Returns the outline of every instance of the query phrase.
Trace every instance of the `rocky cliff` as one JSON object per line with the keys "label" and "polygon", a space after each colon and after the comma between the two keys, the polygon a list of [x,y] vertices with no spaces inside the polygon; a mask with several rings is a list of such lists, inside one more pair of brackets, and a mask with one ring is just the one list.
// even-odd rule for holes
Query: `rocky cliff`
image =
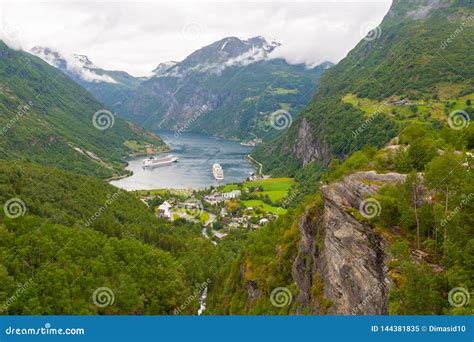
{"label": "rocky cliff", "polygon": [[303,118],[299,126],[298,126],[296,142],[293,148],[293,152],[297,159],[301,161],[303,166],[315,160],[320,160],[325,164],[329,161],[331,153],[328,146],[321,141],[318,137],[313,134],[311,127],[306,118]]}
{"label": "rocky cliff", "polygon": [[397,173],[379,174],[373,171],[356,173],[345,177],[341,181],[320,187],[324,204],[323,213],[318,213],[313,209],[308,209],[300,219],[298,226],[301,236],[298,255],[293,265],[293,278],[296,283],[299,293],[296,299],[298,304],[297,313],[307,308],[313,314],[387,314],[387,296],[391,284],[385,264],[388,257],[384,251],[385,243],[369,224],[355,218],[354,210],[359,210],[362,216],[376,215],[381,209],[378,202],[370,200],[370,196],[377,192],[379,188],[385,185],[403,181],[406,176]]}

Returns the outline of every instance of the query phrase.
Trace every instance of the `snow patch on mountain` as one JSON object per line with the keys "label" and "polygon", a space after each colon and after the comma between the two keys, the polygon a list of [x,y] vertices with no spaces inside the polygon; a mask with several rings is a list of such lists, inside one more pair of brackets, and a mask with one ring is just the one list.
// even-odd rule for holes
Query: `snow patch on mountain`
{"label": "snow patch on mountain", "polygon": [[112,83],[118,83],[117,81],[108,75],[103,74],[99,74],[93,69],[99,69],[84,55],[79,55],[75,54],[71,55],[63,55],[58,52],[48,48],[36,47],[30,50],[30,52],[43,60],[53,66],[80,78],[86,82],[97,83],[101,82]]}
{"label": "snow patch on mountain", "polygon": [[231,37],[225,38],[220,41],[205,47],[191,55],[183,61],[178,63],[174,62],[170,67],[167,63],[161,63],[153,72],[153,76],[162,77],[183,77],[191,73],[210,73],[219,75],[227,68],[236,66],[241,67],[257,62],[270,59],[269,54],[281,45],[280,43],[273,41],[269,44],[263,37],[259,36],[245,40],[241,40],[235,37]]}
{"label": "snow patch on mountain", "polygon": [[159,64],[152,72],[152,76],[151,77],[155,76],[157,77],[165,75],[166,72],[168,71],[177,64],[179,63],[175,61],[167,61],[169,62],[164,62]]}

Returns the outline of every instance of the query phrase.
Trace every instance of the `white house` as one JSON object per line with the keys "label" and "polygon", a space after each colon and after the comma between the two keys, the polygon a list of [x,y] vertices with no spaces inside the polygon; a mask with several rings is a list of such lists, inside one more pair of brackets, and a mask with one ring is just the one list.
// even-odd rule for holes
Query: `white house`
{"label": "white house", "polygon": [[158,217],[162,217],[170,219],[171,218],[171,214],[170,210],[172,206],[166,201],[159,206],[157,211],[158,215]]}
{"label": "white house", "polygon": [[226,192],[222,193],[222,196],[226,199],[232,199],[241,196],[241,190],[232,190],[234,191]]}

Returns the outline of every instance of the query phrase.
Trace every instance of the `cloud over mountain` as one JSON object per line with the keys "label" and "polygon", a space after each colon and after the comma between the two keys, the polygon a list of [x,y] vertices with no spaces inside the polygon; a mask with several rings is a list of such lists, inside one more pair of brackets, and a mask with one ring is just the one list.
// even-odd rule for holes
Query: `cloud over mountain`
{"label": "cloud over mountain", "polygon": [[125,70],[136,75],[149,75],[159,62],[182,60],[193,51],[225,37],[233,36],[243,38],[262,35],[269,41],[282,42],[282,47],[274,51],[275,56],[285,58],[289,63],[314,65],[326,60],[337,62],[361,39],[361,28],[369,23],[378,24],[390,6],[391,0],[372,1],[365,0],[339,1],[335,0],[300,2],[215,2],[163,2],[159,1],[141,2],[116,2],[113,7],[102,1],[69,2],[59,0],[52,3],[42,3],[3,1],[3,14],[9,18],[10,35],[15,33],[10,42],[27,50],[37,45],[52,47],[66,54],[79,53],[90,56],[98,65],[110,70]]}

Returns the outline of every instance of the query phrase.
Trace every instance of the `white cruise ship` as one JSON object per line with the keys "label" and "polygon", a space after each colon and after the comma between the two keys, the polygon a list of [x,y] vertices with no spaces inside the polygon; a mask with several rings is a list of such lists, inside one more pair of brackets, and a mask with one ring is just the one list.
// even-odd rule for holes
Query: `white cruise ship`
{"label": "white cruise ship", "polygon": [[171,155],[167,155],[169,156],[161,157],[151,157],[144,160],[142,164],[144,169],[145,168],[152,168],[160,166],[168,165],[178,161],[178,157]]}
{"label": "white cruise ship", "polygon": [[212,169],[213,175],[216,180],[223,180],[224,178],[224,173],[222,168],[220,164],[215,163],[214,165],[213,163]]}

